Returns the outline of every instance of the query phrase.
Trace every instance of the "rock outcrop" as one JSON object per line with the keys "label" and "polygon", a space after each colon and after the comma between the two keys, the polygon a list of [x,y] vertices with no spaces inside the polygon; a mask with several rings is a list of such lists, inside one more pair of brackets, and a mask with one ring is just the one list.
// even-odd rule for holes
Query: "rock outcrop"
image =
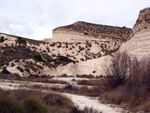
{"label": "rock outcrop", "polygon": [[146,8],[146,9],[141,10],[138,18],[133,28],[133,30],[134,34],[132,38],[125,43],[121,45],[120,50],[121,51],[125,51],[131,55],[133,55],[140,59],[143,59],[145,57],[149,57],[150,55],[150,8]]}
{"label": "rock outcrop", "polygon": [[129,39],[131,34],[132,34],[132,30],[130,28],[122,27],[118,27],[103,25],[94,24],[85,22],[75,22],[75,23],[70,25],[57,28],[53,30],[53,41],[58,42],[58,41],[62,42],[79,41],[96,40],[103,40],[103,39],[107,40],[112,39],[127,40]]}
{"label": "rock outcrop", "polygon": [[138,32],[145,29],[150,29],[150,8],[146,8],[142,10],[141,10],[139,14],[139,16],[132,30],[133,30],[134,33]]}

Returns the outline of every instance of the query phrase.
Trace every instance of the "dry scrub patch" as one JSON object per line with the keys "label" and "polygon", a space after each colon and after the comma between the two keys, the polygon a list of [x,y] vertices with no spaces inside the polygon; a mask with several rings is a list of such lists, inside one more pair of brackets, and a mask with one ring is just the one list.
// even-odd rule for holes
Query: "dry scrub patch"
{"label": "dry scrub patch", "polygon": [[51,78],[53,77],[44,76],[39,77],[41,76],[37,76],[33,75],[35,76],[30,76],[26,78],[25,77],[21,77],[17,75],[12,74],[8,74],[0,73],[0,79],[15,80],[25,81],[32,82],[37,82],[46,83],[61,84],[70,84],[66,81],[62,80],[55,80]]}
{"label": "dry scrub patch", "polygon": [[102,102],[111,104],[111,103],[120,105],[123,107],[128,108],[132,111],[135,112],[139,111],[150,112],[149,105],[150,83],[150,62],[149,58],[146,58],[142,60],[138,60],[137,58],[133,57],[130,56],[125,53],[121,54],[119,52],[118,56],[114,56],[114,60],[113,58],[112,63],[108,68],[107,66],[106,70],[109,76],[107,77],[106,78],[107,82],[106,84],[107,90],[101,93],[99,99]]}
{"label": "dry scrub patch", "polygon": [[0,103],[3,103],[1,104],[0,105],[0,112],[5,113],[2,111],[9,111],[6,113],[71,113],[71,112],[74,108],[75,107],[73,102],[68,98],[60,94],[52,93],[46,93],[34,90],[20,90],[6,91],[0,90]]}
{"label": "dry scrub patch", "polygon": [[81,80],[77,81],[78,86],[79,85],[83,85],[96,86],[102,86],[103,85],[105,80],[103,79],[101,80]]}

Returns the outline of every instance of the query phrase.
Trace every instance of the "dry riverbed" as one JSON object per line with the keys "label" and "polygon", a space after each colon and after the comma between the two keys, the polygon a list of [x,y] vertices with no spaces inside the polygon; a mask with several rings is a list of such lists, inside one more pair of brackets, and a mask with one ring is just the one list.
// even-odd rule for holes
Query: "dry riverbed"
{"label": "dry riverbed", "polygon": [[[103,104],[98,101],[97,97],[92,97],[84,96],[73,94],[66,93],[62,93],[62,94],[67,96],[73,101],[75,105],[79,107],[80,109],[84,109],[86,107],[92,108],[91,107],[96,110],[103,113],[127,113],[128,111],[123,110],[123,109],[116,106],[107,105]],[[7,90],[24,89],[28,89],[26,90],[33,89],[35,88],[33,86],[39,85],[38,86],[47,88],[47,90],[48,92],[48,88],[53,87],[58,87],[60,88],[66,86],[63,84],[51,84],[47,83],[31,82],[22,81],[12,80],[7,80],[1,79],[0,82],[0,88]],[[37,90],[36,87],[35,90]],[[40,89],[41,91],[42,91],[42,89]],[[43,90],[43,91],[47,91],[45,90]]]}

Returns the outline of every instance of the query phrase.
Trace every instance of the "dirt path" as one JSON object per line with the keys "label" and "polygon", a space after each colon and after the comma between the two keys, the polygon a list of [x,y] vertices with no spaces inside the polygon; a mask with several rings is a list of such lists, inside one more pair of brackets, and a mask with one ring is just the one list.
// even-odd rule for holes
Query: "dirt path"
{"label": "dirt path", "polygon": [[126,111],[118,107],[107,105],[100,103],[97,98],[93,98],[85,96],[81,96],[72,94],[64,93],[64,95],[67,95],[70,99],[71,97],[71,99],[75,104],[75,105],[79,106],[80,109],[84,109],[86,107],[92,108],[91,107],[96,110],[100,112],[101,111],[103,113],[126,113],[129,111]]}

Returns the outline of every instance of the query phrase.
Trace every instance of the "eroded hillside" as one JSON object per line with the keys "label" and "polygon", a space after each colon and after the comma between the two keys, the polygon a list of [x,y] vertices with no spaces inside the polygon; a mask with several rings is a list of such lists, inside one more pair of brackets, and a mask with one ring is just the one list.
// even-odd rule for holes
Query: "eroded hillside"
{"label": "eroded hillside", "polygon": [[[77,65],[81,63],[86,62],[90,60],[96,59],[106,55],[110,55],[114,52],[118,50],[120,46],[123,41],[118,39],[95,41],[74,42],[73,43],[65,42],[54,42],[48,43],[40,41],[37,41],[15,36],[4,34],[0,34],[0,38],[3,40],[0,43],[0,50],[1,48],[0,57],[0,71],[4,71],[3,72],[7,70],[8,72],[22,76],[39,75],[44,75],[48,76],[52,75],[56,75],[58,74],[54,74],[58,72],[57,68],[61,68],[61,67],[65,68],[68,64]],[[86,74],[86,72],[82,74]]]}

